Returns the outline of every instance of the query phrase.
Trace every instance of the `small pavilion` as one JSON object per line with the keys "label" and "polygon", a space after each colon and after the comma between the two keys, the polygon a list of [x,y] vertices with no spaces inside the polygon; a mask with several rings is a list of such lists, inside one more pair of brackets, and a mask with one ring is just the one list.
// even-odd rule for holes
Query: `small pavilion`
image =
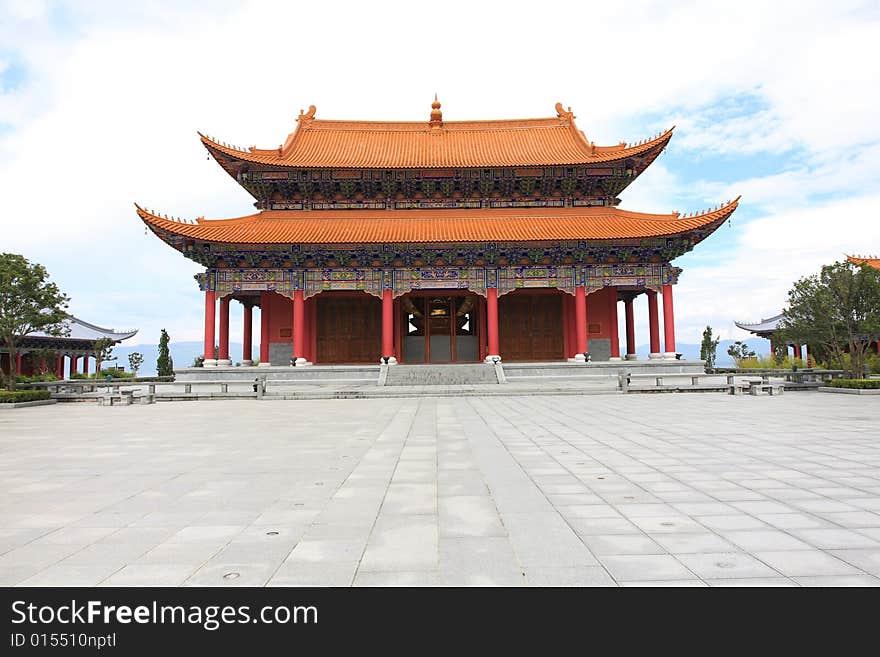
{"label": "small pavilion", "polygon": [[776,349],[784,346],[787,354],[790,347],[792,350],[791,355],[795,358],[806,360],[808,355],[808,346],[799,344],[789,341],[781,341],[776,335],[779,329],[779,325],[784,317],[784,312],[772,317],[752,323],[734,321],[735,325],[739,328],[745,330],[769,341],[770,343],[770,355],[774,354]]}
{"label": "small pavilion", "polygon": [[[88,375],[90,366],[90,358],[94,358],[95,343],[102,338],[110,339],[115,344],[135,336],[137,330],[119,332],[114,330],[97,326],[72,316],[65,321],[66,335],[54,336],[38,331],[29,334],[19,339],[15,363],[10,363],[9,350],[0,345],[0,365],[6,373],[12,365],[18,375],[32,376],[41,372],[52,372],[60,379],[65,377],[65,370],[68,376],[79,372]],[[46,362],[45,355],[54,351],[54,362]],[[28,356],[40,354],[40,362],[34,362],[34,358]],[[68,361],[65,369],[65,357]]]}

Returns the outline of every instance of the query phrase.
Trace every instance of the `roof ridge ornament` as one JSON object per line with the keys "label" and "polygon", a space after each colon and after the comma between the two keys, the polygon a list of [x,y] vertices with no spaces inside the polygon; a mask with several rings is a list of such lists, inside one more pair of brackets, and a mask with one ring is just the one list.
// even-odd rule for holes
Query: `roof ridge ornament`
{"label": "roof ridge ornament", "polygon": [[300,108],[300,113],[296,120],[299,122],[303,122],[307,123],[315,118],[316,109],[316,105],[310,105],[308,111],[304,113],[304,111]]}
{"label": "roof ridge ornament", "polygon": [[570,105],[566,111],[560,101],[555,104],[555,108],[557,112],[557,118],[570,120],[576,118],[572,111]]}

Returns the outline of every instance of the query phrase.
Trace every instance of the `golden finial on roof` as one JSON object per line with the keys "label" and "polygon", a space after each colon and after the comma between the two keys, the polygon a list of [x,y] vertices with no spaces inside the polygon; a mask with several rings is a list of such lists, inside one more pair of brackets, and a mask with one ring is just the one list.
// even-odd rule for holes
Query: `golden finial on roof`
{"label": "golden finial on roof", "polygon": [[431,105],[432,109],[430,115],[430,123],[435,126],[439,126],[442,125],[442,118],[441,103],[439,102],[437,94],[435,92],[435,98]]}

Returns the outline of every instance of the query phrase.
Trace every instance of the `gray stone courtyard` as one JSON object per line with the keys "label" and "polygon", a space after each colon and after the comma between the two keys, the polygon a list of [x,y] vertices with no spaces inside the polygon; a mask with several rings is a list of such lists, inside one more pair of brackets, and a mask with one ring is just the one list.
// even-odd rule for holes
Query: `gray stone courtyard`
{"label": "gray stone courtyard", "polygon": [[376,585],[880,585],[880,403],[873,398],[805,392],[776,397],[732,397],[720,394],[686,394],[432,398],[258,402],[249,400],[164,403],[148,406],[108,407],[80,403],[19,409],[0,415],[0,585]]}

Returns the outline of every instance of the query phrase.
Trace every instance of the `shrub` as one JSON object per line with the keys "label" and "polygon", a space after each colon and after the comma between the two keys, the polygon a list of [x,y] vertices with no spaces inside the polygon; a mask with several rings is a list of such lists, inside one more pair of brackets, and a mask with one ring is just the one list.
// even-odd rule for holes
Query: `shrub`
{"label": "shrub", "polygon": [[9,391],[0,390],[0,403],[17,403],[33,401],[46,400],[51,398],[51,393],[47,390],[31,390]]}
{"label": "shrub", "polygon": [[800,369],[806,367],[805,362],[801,359],[791,357],[787,355],[781,361],[777,361],[773,356],[759,356],[738,361],[737,366],[743,369],[791,369],[794,365]]}
{"label": "shrub", "polygon": [[98,372],[91,374],[89,378],[102,379],[106,378],[107,375],[110,375],[114,378],[133,378],[135,374],[116,368],[107,368]]}
{"label": "shrub", "polygon": [[880,389],[880,379],[834,379],[826,383],[829,387],[853,389]]}
{"label": "shrub", "polygon": [[76,372],[70,375],[70,379],[86,379],[87,377],[84,373],[80,372]]}
{"label": "shrub", "polygon": [[54,374],[48,374],[28,376],[17,375],[16,380],[17,383],[30,383],[47,382],[56,381],[58,377]]}

